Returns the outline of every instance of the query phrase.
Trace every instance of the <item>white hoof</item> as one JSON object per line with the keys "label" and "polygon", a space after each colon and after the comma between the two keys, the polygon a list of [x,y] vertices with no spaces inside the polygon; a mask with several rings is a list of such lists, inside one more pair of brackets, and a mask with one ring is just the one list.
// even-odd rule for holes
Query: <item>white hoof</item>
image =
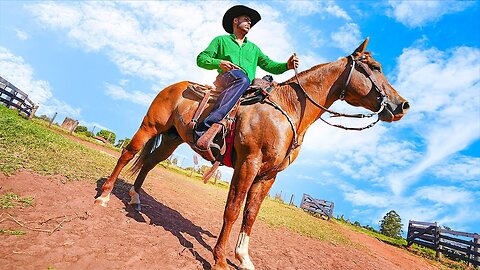
{"label": "white hoof", "polygon": [[235,251],[236,258],[241,262],[239,269],[246,270],[254,270],[255,268],[248,254],[249,237],[245,232],[241,232],[238,239],[237,244]]}
{"label": "white hoof", "polygon": [[108,196],[103,196],[103,195],[95,199],[95,204],[105,207],[107,206],[107,203],[110,199],[110,194],[106,195]]}

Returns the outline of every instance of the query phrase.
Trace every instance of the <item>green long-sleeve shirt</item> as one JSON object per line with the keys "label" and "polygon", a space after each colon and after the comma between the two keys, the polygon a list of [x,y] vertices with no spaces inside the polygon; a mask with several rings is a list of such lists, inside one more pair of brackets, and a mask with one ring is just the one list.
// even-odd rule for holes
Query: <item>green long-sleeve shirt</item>
{"label": "green long-sleeve shirt", "polygon": [[215,37],[206,49],[197,56],[197,66],[210,70],[217,69],[219,73],[223,73],[219,66],[221,60],[227,60],[242,68],[250,80],[251,82],[255,77],[257,65],[264,70],[273,74],[280,74],[288,70],[287,63],[280,63],[273,61],[260,50],[256,45],[245,38],[244,42],[241,46],[236,42],[236,38],[234,34],[229,35],[224,35]]}

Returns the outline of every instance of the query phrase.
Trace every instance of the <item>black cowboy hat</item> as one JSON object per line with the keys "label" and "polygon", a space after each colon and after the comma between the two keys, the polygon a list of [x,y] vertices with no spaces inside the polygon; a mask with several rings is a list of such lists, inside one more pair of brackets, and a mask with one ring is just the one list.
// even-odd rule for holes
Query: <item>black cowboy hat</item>
{"label": "black cowboy hat", "polygon": [[227,10],[223,18],[222,25],[223,23],[223,28],[229,33],[233,33],[233,19],[236,17],[244,15],[250,17],[251,21],[251,27],[253,27],[257,22],[261,20],[261,17],[259,13],[255,10],[251,8],[241,5],[236,5]]}

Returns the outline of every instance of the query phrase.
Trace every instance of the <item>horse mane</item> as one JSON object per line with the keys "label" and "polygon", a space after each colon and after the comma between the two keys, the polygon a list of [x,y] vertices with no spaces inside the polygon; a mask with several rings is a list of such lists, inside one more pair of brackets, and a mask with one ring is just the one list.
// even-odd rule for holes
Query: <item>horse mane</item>
{"label": "horse mane", "polygon": [[[302,71],[298,73],[298,76],[305,75],[303,74],[309,73],[318,69],[330,63],[322,63],[317,65],[316,65],[306,70]],[[278,84],[279,86],[283,86],[295,81],[297,81],[296,80],[295,76],[285,81]]]}

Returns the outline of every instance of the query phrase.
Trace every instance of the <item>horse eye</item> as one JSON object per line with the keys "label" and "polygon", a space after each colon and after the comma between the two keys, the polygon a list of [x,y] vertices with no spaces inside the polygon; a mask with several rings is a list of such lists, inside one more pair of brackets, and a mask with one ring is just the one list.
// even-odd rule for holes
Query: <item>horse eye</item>
{"label": "horse eye", "polygon": [[377,71],[381,73],[381,68],[376,66],[374,66],[373,65],[372,70]]}

